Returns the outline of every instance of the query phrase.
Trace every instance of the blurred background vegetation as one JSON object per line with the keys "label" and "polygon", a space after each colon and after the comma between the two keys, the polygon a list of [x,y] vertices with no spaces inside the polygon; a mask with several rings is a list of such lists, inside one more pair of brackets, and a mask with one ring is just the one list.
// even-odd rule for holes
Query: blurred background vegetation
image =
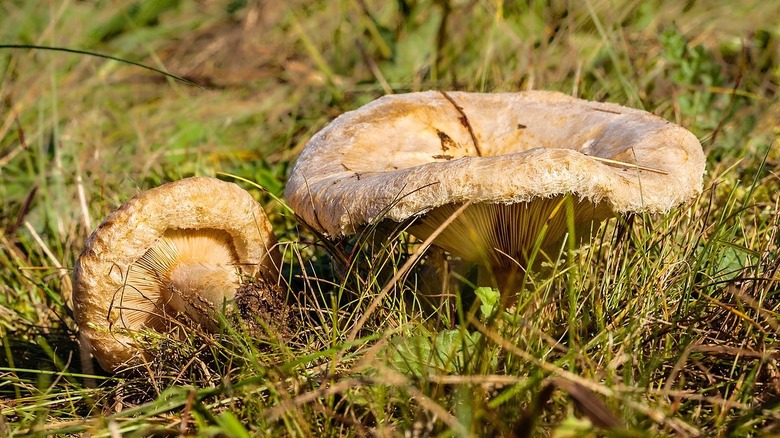
{"label": "blurred background vegetation", "polygon": [[[376,337],[349,351],[337,308],[320,342],[267,357],[253,349],[229,357],[253,357],[255,364],[195,373],[190,380],[162,379],[152,395],[132,400],[134,377],[83,376],[78,352],[77,335],[67,304],[70,271],[89,233],[106,215],[138,191],[190,175],[241,177],[268,190],[241,183],[265,205],[281,241],[296,244],[287,261],[305,255],[308,272],[358,294],[377,294],[380,280],[349,279],[279,202],[290,165],[310,137],[336,116],[385,94],[435,89],[498,92],[544,89],[641,108],[685,126],[698,136],[709,158],[704,195],[695,205],[668,218],[644,218],[633,238],[650,251],[639,254],[629,247],[619,261],[602,260],[577,283],[587,309],[563,310],[563,326],[581,320],[577,337],[564,337],[566,353],[544,343],[522,346],[541,363],[553,363],[607,388],[599,393],[626,426],[614,434],[742,434],[780,430],[778,351],[778,223],[780,104],[780,10],[772,1],[563,1],[423,0],[245,1],[1,0],[0,9],[0,117],[0,343],[0,434],[84,432],[242,434],[454,434],[529,433],[538,418],[545,434],[594,434],[595,417],[573,413],[572,392],[558,384],[551,409],[542,409],[543,379],[552,372],[541,364],[484,360],[512,353],[499,343],[483,345],[463,331],[430,332],[415,323],[400,299],[391,299],[368,328],[382,334],[389,314],[396,330],[414,341],[396,347],[407,356],[428,356],[443,344],[419,341],[438,337],[461,354],[483,357],[460,368],[431,361],[442,373],[465,377],[461,384],[440,383],[419,367],[379,360],[378,368],[396,366],[385,382],[372,374],[337,374],[370,355]],[[124,62],[51,48],[89,51],[135,62],[176,75],[180,80]],[[383,254],[392,264],[404,259],[407,242],[403,236]],[[519,380],[469,384],[464,375],[513,375]],[[608,269],[632,263],[639,271],[607,278]],[[634,326],[630,316],[611,318],[623,308],[637,314]],[[237,335],[213,342],[241,343],[247,340]],[[564,293],[574,296],[571,281],[562,280]],[[316,371],[331,368],[324,378]]]}

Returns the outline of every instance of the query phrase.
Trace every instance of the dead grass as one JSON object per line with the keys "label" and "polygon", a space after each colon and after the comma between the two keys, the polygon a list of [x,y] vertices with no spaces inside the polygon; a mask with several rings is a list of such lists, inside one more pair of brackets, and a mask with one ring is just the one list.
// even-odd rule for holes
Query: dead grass
{"label": "dead grass", "polygon": [[[631,435],[752,436],[780,432],[780,338],[778,161],[780,17],[773,2],[529,2],[398,1],[394,2],[233,2],[236,11],[218,2],[160,2],[134,9],[133,3],[115,0],[103,6],[67,0],[53,3],[11,1],[0,4],[0,42],[90,49],[160,68],[195,82],[200,88],[112,60],[43,50],[0,49],[0,294],[0,434],[47,434],[350,435]],[[700,200],[665,217],[636,217],[630,227],[604,226],[594,244],[528,284],[530,296],[513,313],[486,319],[467,283],[472,274],[398,230],[370,230],[350,241],[328,243],[301,226],[279,201],[289,166],[309,138],[335,116],[387,93],[426,90],[514,91],[533,88],[559,90],[576,96],[639,106],[693,130],[709,155],[705,191]],[[267,188],[269,193],[244,184],[264,204],[284,246],[289,299],[303,325],[294,342],[259,342],[235,324],[216,336],[192,328],[179,340],[159,338],[159,361],[119,376],[106,376],[79,360],[77,332],[67,305],[68,273],[94,225],[139,190],[188,175],[235,175]],[[441,298],[415,299],[415,291],[457,284],[465,292]]]}

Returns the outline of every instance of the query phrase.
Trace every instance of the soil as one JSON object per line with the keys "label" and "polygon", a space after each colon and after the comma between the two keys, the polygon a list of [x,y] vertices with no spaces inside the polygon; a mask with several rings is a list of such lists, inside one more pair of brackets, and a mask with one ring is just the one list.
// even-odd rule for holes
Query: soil
{"label": "soil", "polygon": [[235,304],[242,321],[249,333],[257,337],[276,338],[282,341],[289,341],[300,329],[300,322],[284,299],[285,293],[281,286],[270,283],[262,279],[256,279],[242,285],[236,293]]}

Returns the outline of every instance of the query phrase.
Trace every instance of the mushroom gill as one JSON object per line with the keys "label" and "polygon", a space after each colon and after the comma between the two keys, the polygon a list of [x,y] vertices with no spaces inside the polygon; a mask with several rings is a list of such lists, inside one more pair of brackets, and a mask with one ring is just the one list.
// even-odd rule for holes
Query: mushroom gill
{"label": "mushroom gill", "polygon": [[[439,233],[435,241],[436,245],[466,261],[474,263],[485,269],[480,271],[480,282],[486,284],[492,280],[495,286],[502,290],[513,289],[518,271],[534,262],[551,261],[561,249],[566,234],[572,232],[571,238],[581,242],[590,238],[593,229],[600,222],[615,215],[606,203],[594,203],[586,199],[577,199],[571,195],[558,195],[514,204],[492,203],[475,203],[469,206]],[[461,207],[462,203],[450,203],[436,208],[423,215],[410,226],[409,231],[423,240],[431,235],[452,215]]]}
{"label": "mushroom gill", "polygon": [[213,309],[218,309],[233,298],[240,283],[240,277],[235,265],[238,259],[232,244],[230,235],[223,231],[211,229],[196,230],[170,230],[130,267],[125,285],[114,304],[120,312],[120,320],[123,328],[138,330],[145,326],[161,331],[166,329],[166,320],[181,312],[202,325],[212,325]]}

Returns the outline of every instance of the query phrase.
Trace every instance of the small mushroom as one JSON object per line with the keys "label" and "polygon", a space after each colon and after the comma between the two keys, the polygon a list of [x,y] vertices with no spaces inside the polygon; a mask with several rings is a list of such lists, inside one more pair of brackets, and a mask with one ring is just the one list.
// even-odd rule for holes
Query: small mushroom
{"label": "small mushroom", "polygon": [[141,352],[133,336],[143,330],[166,331],[173,317],[182,314],[209,329],[215,329],[214,314],[232,300],[244,278],[261,277],[271,282],[277,278],[280,260],[271,226],[261,206],[244,190],[237,185],[212,178],[194,177],[169,183],[138,194],[108,216],[89,238],[74,268],[74,314],[84,339],[88,341],[92,353],[105,370],[114,370],[140,357]]}
{"label": "small mushroom", "polygon": [[526,267],[536,247],[539,257],[553,257],[573,224],[579,236],[589,237],[593,224],[617,214],[636,212],[664,212],[700,194],[705,162],[701,145],[692,133],[650,113],[613,104],[586,101],[555,92],[535,91],[493,94],[431,91],[384,97],[340,116],[310,139],[291,172],[285,194],[292,208],[313,228],[334,238],[355,233],[358,228],[387,219],[398,222],[413,220],[410,232],[424,239],[463,204],[471,204],[433,242],[463,259],[479,264],[501,290],[515,289],[517,271]]}

